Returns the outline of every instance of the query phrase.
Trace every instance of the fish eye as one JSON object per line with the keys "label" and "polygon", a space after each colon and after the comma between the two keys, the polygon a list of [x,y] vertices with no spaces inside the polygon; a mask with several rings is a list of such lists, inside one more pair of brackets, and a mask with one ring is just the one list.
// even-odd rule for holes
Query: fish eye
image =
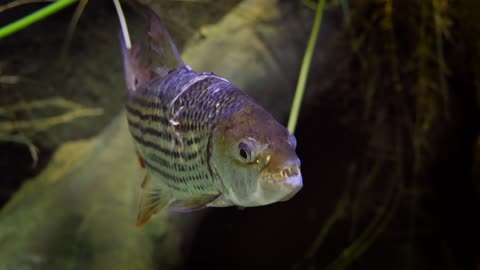
{"label": "fish eye", "polygon": [[253,161],[252,149],[251,148],[248,144],[244,142],[240,142],[238,146],[239,148],[239,153],[238,151],[241,160],[247,163],[249,163]]}
{"label": "fish eye", "polygon": [[247,159],[248,155],[245,149],[243,148],[241,148],[240,151],[240,155],[243,159]]}

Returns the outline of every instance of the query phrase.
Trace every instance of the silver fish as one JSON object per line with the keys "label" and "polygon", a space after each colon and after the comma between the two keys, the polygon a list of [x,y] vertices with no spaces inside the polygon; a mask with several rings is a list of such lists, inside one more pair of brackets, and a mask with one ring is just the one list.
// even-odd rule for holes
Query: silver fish
{"label": "silver fish", "polygon": [[[138,226],[145,224],[154,214],[164,209],[171,211],[185,212],[208,207],[225,207],[230,206],[249,207],[265,205],[290,199],[301,189],[303,184],[300,168],[300,161],[295,151],[297,143],[295,137],[270,114],[250,97],[227,80],[209,72],[196,72],[183,62],[169,34],[160,18],[152,11],[148,9],[149,21],[149,48],[142,47],[141,43],[135,43],[131,49],[127,49],[121,37],[125,77],[129,96],[126,107],[128,123],[140,162],[147,172],[143,182],[137,221]],[[167,41],[177,63],[173,68],[153,66],[147,52],[164,53],[162,38]]]}

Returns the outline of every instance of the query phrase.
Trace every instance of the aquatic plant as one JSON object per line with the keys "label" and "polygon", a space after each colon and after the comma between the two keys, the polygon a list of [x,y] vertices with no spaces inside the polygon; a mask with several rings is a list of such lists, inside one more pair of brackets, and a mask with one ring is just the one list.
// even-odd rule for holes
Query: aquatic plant
{"label": "aquatic plant", "polygon": [[[58,0],[42,8],[35,12],[7,25],[0,28],[0,39],[8,36],[27,27],[32,24],[40,21],[78,1],[76,0]],[[7,7],[5,7],[1,10],[6,10]],[[5,4],[8,5],[13,6],[15,5],[9,4]]]}
{"label": "aquatic plant", "polygon": [[[345,38],[350,38],[351,57],[348,64],[351,70],[341,70],[355,79],[355,88],[337,89],[336,100],[351,100],[359,106],[346,108],[345,115],[350,115],[346,122],[356,126],[352,121],[361,122],[360,127],[366,138],[365,157],[352,162],[350,176],[356,180],[348,180],[334,210],[314,239],[303,260],[299,264],[314,269],[319,263],[312,260],[319,255],[320,248],[336,224],[348,222],[352,229],[352,239],[324,269],[347,269],[371,248],[384,232],[401,209],[407,212],[407,233],[410,240],[406,264],[414,264],[415,253],[414,240],[421,199],[429,192],[425,187],[424,175],[432,169],[431,164],[439,150],[437,144],[446,131],[442,125],[447,123],[450,114],[449,93],[447,79],[450,74],[444,52],[444,43],[449,40],[452,23],[450,18],[448,1],[442,0],[404,2],[389,0],[356,1],[351,13],[347,14]],[[381,187],[383,195],[379,195],[380,205],[376,206],[364,200],[367,195],[372,193]],[[359,218],[369,216],[367,224],[359,227]],[[404,20],[405,9],[410,11],[409,20]],[[351,116],[356,113],[360,113],[361,117]]]}
{"label": "aquatic plant", "polygon": [[316,8],[316,12],[314,21],[311,33],[302,63],[294,98],[292,106],[288,123],[288,128],[290,132],[294,133],[298,119],[298,115],[301,107],[301,104],[306,85],[308,74],[313,57],[315,46],[320,28],[324,9],[326,1],[324,0],[319,0]]}

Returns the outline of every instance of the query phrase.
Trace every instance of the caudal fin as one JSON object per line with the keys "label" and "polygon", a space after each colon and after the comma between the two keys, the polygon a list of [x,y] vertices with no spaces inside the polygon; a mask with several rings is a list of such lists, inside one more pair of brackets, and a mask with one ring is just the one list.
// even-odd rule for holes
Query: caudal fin
{"label": "caudal fin", "polygon": [[156,76],[165,76],[171,70],[184,64],[182,59],[174,42],[161,19],[151,8],[144,6],[143,8],[148,18],[148,27],[146,32],[141,36],[146,36],[146,41],[148,42],[148,46],[140,42],[134,42],[133,45],[129,46],[130,41],[128,32],[121,8],[119,3],[116,3],[117,11],[122,29],[119,35],[123,59],[124,75],[129,92],[134,92],[140,85]]}
{"label": "caudal fin", "polygon": [[148,8],[147,11],[149,19],[149,42],[151,49],[155,51],[159,55],[165,54],[164,50],[166,46],[165,47],[164,41],[166,40],[170,46],[171,52],[177,62],[176,65],[177,66],[185,65],[178,50],[165,25],[161,19],[152,9]]}
{"label": "caudal fin", "polygon": [[120,33],[120,40],[122,53],[124,74],[127,87],[129,92],[133,92],[143,83],[151,79],[152,78],[151,65],[149,60],[144,53],[145,49],[143,44],[139,42],[135,42],[129,50],[126,45],[121,32]]}
{"label": "caudal fin", "polygon": [[141,83],[149,80],[151,76],[151,66],[148,60],[144,57],[145,53],[143,51],[142,44],[137,42],[132,45],[130,40],[130,36],[124,14],[119,0],[113,0],[119,20],[121,28],[119,35],[123,60],[124,74],[127,86],[129,92],[134,92]]}

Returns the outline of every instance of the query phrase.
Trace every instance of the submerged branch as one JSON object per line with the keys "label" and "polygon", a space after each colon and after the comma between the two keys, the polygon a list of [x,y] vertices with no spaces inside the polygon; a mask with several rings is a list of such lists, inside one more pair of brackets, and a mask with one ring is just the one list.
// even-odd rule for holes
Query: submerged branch
{"label": "submerged branch", "polygon": [[389,224],[397,210],[402,192],[398,179],[393,178],[388,192],[386,196],[387,201],[384,206],[379,209],[377,214],[360,236],[348,247],[344,249],[340,255],[330,264],[325,268],[329,270],[342,269],[347,269],[351,264],[355,260],[365,253],[383,231],[388,224]]}
{"label": "submerged branch", "polygon": [[84,11],[85,7],[88,2],[88,0],[80,0],[79,4],[78,4],[73,16],[70,22],[66,36],[61,52],[61,57],[59,58],[63,61],[64,60],[66,56],[71,43],[72,39],[80,18]]}
{"label": "submerged branch", "polygon": [[[29,102],[21,102],[8,106],[0,107],[0,117],[8,119],[0,122],[0,141],[19,143],[27,146],[30,152],[32,159],[32,167],[36,167],[38,160],[38,149],[30,139],[30,137],[39,132],[44,131],[54,126],[71,122],[77,118],[86,117],[97,116],[103,113],[102,108],[89,108],[75,102],[61,98],[49,98],[51,99],[37,100]],[[30,111],[36,109],[48,109],[54,107],[67,109],[68,111],[62,114],[43,118],[36,118],[24,120],[10,120],[10,118],[14,117],[15,113],[21,111]]]}
{"label": "submerged branch", "polygon": [[351,197],[352,189],[352,184],[354,177],[356,169],[356,165],[357,164],[353,163],[350,169],[350,176],[341,196],[336,205],[336,208],[322,227],[322,228],[313,242],[310,248],[307,252],[305,259],[308,261],[312,259],[317,253],[319,248],[325,241],[332,229],[335,224],[340,220],[345,217],[348,205],[349,205],[350,201],[349,197]]}

